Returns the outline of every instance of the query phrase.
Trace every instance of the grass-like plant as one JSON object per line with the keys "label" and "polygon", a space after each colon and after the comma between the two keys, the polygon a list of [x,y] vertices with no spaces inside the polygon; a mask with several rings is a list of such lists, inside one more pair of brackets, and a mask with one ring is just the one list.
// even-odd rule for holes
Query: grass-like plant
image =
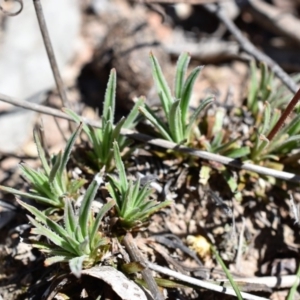
{"label": "grass-like plant", "polygon": [[255,129],[251,137],[252,143],[252,147],[250,147],[250,154],[249,158],[256,163],[260,163],[269,160],[277,161],[289,154],[295,149],[299,147],[300,139],[300,115],[297,109],[291,121],[279,130],[271,140],[267,138],[281,116],[281,110],[286,103],[290,100],[291,94],[287,92],[285,88],[277,87],[274,75],[267,67],[265,64],[261,64],[259,74],[256,66],[253,61],[251,64],[251,74],[250,85],[247,100],[247,108],[251,111],[255,121]]}
{"label": "grass-like plant", "polygon": [[24,192],[8,187],[0,186],[0,190],[19,196],[32,199],[40,203],[49,207],[49,211],[54,208],[64,208],[64,197],[71,197],[76,199],[80,188],[85,184],[86,180],[81,178],[77,179],[70,179],[68,175],[66,167],[70,157],[71,152],[75,143],[76,139],[81,131],[82,125],[79,125],[67,142],[65,149],[52,157],[51,162],[48,163],[45,152],[42,146],[38,131],[34,129],[34,139],[37,147],[38,155],[42,165],[42,169],[36,170],[24,164],[20,164],[20,167],[22,174],[28,182],[30,186],[29,192]]}
{"label": "grass-like plant", "polygon": [[[259,66],[259,69],[256,65],[256,63],[253,59],[250,64],[250,81],[247,98],[246,104],[247,108],[251,111],[254,117],[261,111],[262,106],[267,100],[273,108],[282,109],[285,107],[292,97],[293,95],[282,82],[275,77],[274,73],[270,70],[266,64],[262,62]],[[300,74],[295,74],[297,75],[292,75],[293,80],[298,84],[300,79]],[[296,109],[299,113],[299,104]]]}
{"label": "grass-like plant", "polygon": [[195,82],[202,68],[199,66],[194,69],[186,79],[187,68],[190,60],[190,55],[187,53],[182,53],[177,61],[175,83],[174,96],[173,96],[161,69],[158,61],[152,53],[150,55],[153,76],[165,117],[166,122],[163,122],[159,116],[147,105],[141,106],[140,110],[143,114],[152,124],[156,129],[161,138],[180,144],[181,143],[190,143],[193,139],[194,132],[193,128],[198,122],[198,118],[201,112],[209,105],[213,102],[212,98],[204,99],[191,115],[190,114],[189,107]]}
{"label": "grass-like plant", "polygon": [[246,146],[242,146],[242,140],[240,136],[233,139],[229,139],[228,135],[224,129],[224,124],[225,110],[222,108],[217,108],[214,116],[214,120],[212,128],[208,131],[211,131],[204,136],[199,139],[201,145],[206,151],[223,155],[229,157],[233,158],[237,158],[246,157],[250,153],[250,149]]}
{"label": "grass-like plant", "polygon": [[150,196],[153,192],[149,183],[142,185],[139,178],[134,183],[132,180],[128,180],[126,174],[124,165],[122,161],[120,151],[117,142],[114,142],[113,147],[116,167],[118,172],[118,179],[112,175],[108,174],[109,182],[107,186],[109,193],[116,203],[116,211],[120,221],[121,226],[126,229],[130,229],[141,226],[144,222],[148,220],[151,215],[157,211],[171,204],[173,202],[167,200],[160,203],[150,198]]}
{"label": "grass-like plant", "polygon": [[[87,157],[91,163],[92,167],[97,170],[98,170],[105,166],[107,171],[111,170],[114,167],[112,163],[113,159],[113,141],[117,139],[121,150],[130,144],[129,139],[120,135],[121,128],[133,128],[136,124],[136,120],[139,113],[138,108],[144,101],[142,97],[137,100],[134,106],[129,114],[126,118],[122,118],[115,126],[114,122],[116,95],[116,86],[117,78],[115,69],[111,69],[109,78],[106,90],[101,120],[102,124],[102,128],[95,128],[87,124],[83,124],[83,130],[86,134],[91,144],[91,149],[87,153]],[[74,112],[65,108],[65,112],[69,114],[77,123],[81,123],[81,118]]]}
{"label": "grass-like plant", "polygon": [[250,156],[251,160],[256,162],[263,161],[268,159],[272,159],[278,161],[280,157],[285,156],[290,153],[295,149],[299,147],[300,141],[300,115],[296,115],[290,123],[285,126],[281,128],[274,138],[270,141],[267,137],[272,128],[274,127],[280,116],[280,111],[276,109],[272,109],[270,104],[267,101],[264,106],[263,115],[261,124],[254,135],[254,141]]}
{"label": "grass-like plant", "polygon": [[21,201],[17,201],[32,214],[36,217],[27,216],[34,227],[31,232],[32,234],[41,235],[47,238],[47,242],[43,242],[33,241],[33,246],[38,248],[48,256],[44,264],[49,265],[60,262],[67,262],[72,272],[75,276],[80,277],[81,270],[92,266],[101,260],[103,256],[106,252],[109,239],[103,236],[99,230],[103,216],[112,208],[115,202],[111,201],[105,204],[96,215],[91,211],[91,207],[99,186],[102,182],[102,177],[98,173],[87,189],[83,199],[82,203],[78,212],[74,211],[73,202],[66,198],[64,202],[64,213],[63,226],[53,221],[42,212],[33,206]]}

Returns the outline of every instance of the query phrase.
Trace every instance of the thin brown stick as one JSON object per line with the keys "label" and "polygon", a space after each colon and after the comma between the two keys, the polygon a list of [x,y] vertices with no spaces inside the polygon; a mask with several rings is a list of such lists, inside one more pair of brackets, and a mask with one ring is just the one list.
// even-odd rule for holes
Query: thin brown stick
{"label": "thin brown stick", "polygon": [[[121,134],[129,137],[149,144],[168,149],[173,149],[177,151],[189,154],[206,160],[213,161],[236,168],[250,171],[258,173],[263,175],[270,176],[284,180],[292,182],[300,183],[300,176],[295,174],[290,173],[271,169],[253,164],[247,163],[243,163],[237,160],[216,154],[210,153],[205,151],[197,150],[187,147],[183,146],[179,146],[173,142],[167,141],[162,139],[154,138],[150,136],[138,133],[128,129],[121,129]],[[61,118],[72,121],[74,120],[71,117],[64,113],[56,109],[33,103],[25,101],[16,100],[12,98],[2,94],[0,94],[0,101],[6,102],[16,106],[35,111],[45,114]],[[101,123],[96,121],[90,120],[86,118],[81,118],[82,121],[92,126],[97,128],[101,128]]]}
{"label": "thin brown stick", "polygon": [[33,0],[34,5],[38,21],[43,39],[46,50],[51,67],[56,84],[58,92],[59,92],[61,98],[62,104],[64,107],[68,107],[68,102],[65,88],[61,77],[57,63],[52,45],[47,27],[40,0]]}
{"label": "thin brown stick", "polygon": [[274,127],[268,135],[267,138],[270,142],[271,141],[282,127],[283,126],[285,121],[292,112],[295,107],[299,101],[300,99],[300,89],[299,89],[290,102],[275,125]]}
{"label": "thin brown stick", "polygon": [[[124,243],[125,247],[129,254],[129,255],[134,262],[138,262],[142,264],[143,265],[145,265],[145,260],[135,244],[134,240],[131,233],[127,233],[124,238]],[[146,267],[141,273],[143,278],[147,284],[148,288],[152,295],[154,300],[164,300],[164,298],[160,292],[156,283],[153,277],[151,270]]]}
{"label": "thin brown stick", "polygon": [[244,37],[242,33],[232,20],[228,18],[224,10],[219,5],[213,4],[207,4],[203,6],[209,11],[209,12],[213,14],[221,21],[222,21],[227,28],[236,39],[239,43],[241,48],[247,53],[256,59],[256,60],[265,62],[274,73],[288,88],[291,92],[295,94],[297,92],[298,88],[296,84],[290,76],[274,61],[270,57],[266,55],[255,47],[248,39]]}

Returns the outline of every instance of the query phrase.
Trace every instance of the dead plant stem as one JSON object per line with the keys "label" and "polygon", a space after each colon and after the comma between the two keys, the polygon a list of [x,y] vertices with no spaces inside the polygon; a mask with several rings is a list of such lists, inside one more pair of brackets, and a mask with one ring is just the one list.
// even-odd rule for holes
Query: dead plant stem
{"label": "dead plant stem", "polygon": [[[182,274],[170,269],[155,264],[150,262],[147,262],[147,266],[151,269],[159,273],[172,277],[189,284],[200,288],[203,288],[215,291],[224,294],[236,296],[235,292],[232,288],[219,285],[209,282],[198,279]],[[242,292],[241,293],[243,299],[254,300],[267,300],[267,298],[265,298],[253,295],[248,293]]]}
{"label": "dead plant stem", "polygon": [[[129,254],[129,255],[134,262],[138,262],[142,264],[143,265],[145,265],[145,260],[136,245],[131,233],[127,233],[124,238],[124,243],[125,247]],[[154,300],[164,300],[164,298],[160,292],[156,283],[153,277],[151,270],[147,267],[142,271],[141,272],[142,276],[148,286],[148,288],[152,295]]]}
{"label": "dead plant stem", "polygon": [[256,48],[247,38],[243,36],[242,32],[238,28],[231,19],[229,19],[222,7],[216,4],[205,4],[204,6],[208,11],[216,16],[227,28],[236,39],[239,43],[241,48],[247,53],[253,57],[258,61],[264,61],[274,73],[287,87],[294,95],[297,92],[298,88],[296,84],[290,76],[273,60],[268,56]]}
{"label": "dead plant stem", "polygon": [[[254,172],[264,175],[273,177],[292,182],[300,183],[300,176],[295,174],[276,170],[249,163],[244,163],[239,160],[234,159],[200,150],[198,150],[183,146],[179,146],[172,142],[165,140],[138,133],[128,129],[123,128],[120,133],[129,137],[149,144],[168,149],[173,149],[179,152],[186,153],[209,161],[213,161],[236,168]],[[71,117],[64,113],[56,109],[44,106],[39,104],[17,100],[5,95],[0,94],[0,101],[1,101],[20,107],[53,116],[68,120],[73,121]],[[81,120],[86,123],[97,128],[101,128],[101,123],[96,121],[81,117]]]}
{"label": "dead plant stem", "polygon": [[34,5],[39,25],[43,39],[46,50],[51,67],[58,91],[61,98],[62,104],[64,107],[68,107],[68,102],[65,88],[61,77],[55,56],[51,41],[47,27],[40,0],[33,0]]}

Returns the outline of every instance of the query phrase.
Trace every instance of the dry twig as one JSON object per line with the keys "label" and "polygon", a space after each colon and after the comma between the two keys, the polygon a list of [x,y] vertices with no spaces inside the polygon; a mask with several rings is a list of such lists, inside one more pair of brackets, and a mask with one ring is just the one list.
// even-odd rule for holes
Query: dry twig
{"label": "dry twig", "polygon": [[[238,282],[254,284],[259,284],[264,285],[270,288],[282,288],[280,289],[286,288],[290,288],[294,284],[296,280],[300,281],[299,280],[296,275],[285,275],[281,276],[270,276],[247,278],[237,278],[236,281]],[[228,282],[228,279],[217,279],[217,281],[222,282]]]}
{"label": "dry twig", "polygon": [[36,12],[36,13],[43,39],[46,50],[53,74],[56,83],[57,89],[60,95],[63,106],[68,107],[68,102],[66,93],[65,89],[59,70],[57,63],[52,45],[47,27],[44,16],[41,3],[40,0],[33,0],[34,5]]}
{"label": "dry twig", "polygon": [[243,36],[242,32],[239,29],[230,18],[228,18],[225,12],[222,7],[215,4],[207,4],[203,6],[208,10],[208,11],[216,16],[227,28],[236,39],[239,43],[241,48],[247,53],[256,59],[256,60],[265,62],[274,73],[288,88],[291,92],[295,94],[297,92],[298,88],[296,84],[288,74],[274,61],[270,57],[266,55],[255,47],[247,38]]}
{"label": "dry twig", "polygon": [[[243,163],[238,160],[200,150],[196,150],[188,147],[180,146],[172,142],[167,141],[162,139],[154,138],[150,136],[138,133],[128,129],[122,129],[121,134],[137,140],[139,140],[149,144],[168,149],[173,149],[177,151],[189,154],[209,161],[213,161],[236,168],[250,171],[258,173],[263,175],[270,176],[292,182],[300,183],[300,176],[295,174],[279,171],[249,163]],[[0,93],[0,101],[6,102],[16,106],[35,111],[45,114],[57,117],[68,120],[73,121],[71,117],[64,113],[56,109],[37,104],[24,101],[20,101],[4,95]],[[95,127],[101,127],[101,123],[96,121],[90,120],[86,118],[82,118],[82,121]]]}
{"label": "dry twig", "polygon": [[[135,242],[131,234],[132,233],[127,233],[124,238],[124,244],[131,258],[134,262],[138,262],[142,264],[143,266],[145,263],[145,261],[143,257],[135,244]],[[163,300],[164,298],[160,292],[156,283],[153,277],[151,270],[146,267],[141,273],[143,277],[143,278],[147,284],[150,291],[152,295],[154,300]]]}
{"label": "dry twig", "polygon": [[[175,278],[179,280],[200,288],[203,288],[229,295],[231,295],[236,296],[236,295],[235,291],[231,288],[218,285],[212,283],[197,279],[191,277],[177,272],[167,268],[154,264],[150,262],[147,262],[148,267],[153,270],[159,273]],[[243,299],[252,300],[267,300],[267,298],[259,297],[248,293],[242,292],[241,293]]]}

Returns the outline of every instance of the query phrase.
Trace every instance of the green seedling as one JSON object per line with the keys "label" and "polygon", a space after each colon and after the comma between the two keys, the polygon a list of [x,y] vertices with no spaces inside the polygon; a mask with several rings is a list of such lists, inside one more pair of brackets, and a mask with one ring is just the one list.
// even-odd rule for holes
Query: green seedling
{"label": "green seedling", "polygon": [[88,268],[101,261],[102,257],[107,251],[107,247],[109,243],[109,239],[103,236],[99,229],[103,216],[114,206],[115,202],[111,201],[105,204],[95,216],[91,210],[92,204],[99,186],[102,182],[102,177],[97,173],[94,179],[89,186],[84,196],[82,203],[78,212],[76,213],[73,207],[73,202],[69,199],[65,199],[64,204],[64,226],[53,221],[42,212],[33,206],[21,201],[17,201],[36,218],[28,217],[31,223],[34,227],[30,233],[43,236],[47,238],[47,242],[43,243],[41,242],[33,241],[34,247],[38,248],[49,257],[44,261],[47,266],[56,263],[67,262],[72,272],[75,276],[80,277],[82,268]]}
{"label": "green seedling", "polygon": [[52,157],[50,164],[48,162],[37,130],[34,131],[34,139],[37,147],[38,155],[42,165],[42,169],[36,170],[24,164],[20,164],[20,167],[22,174],[28,182],[30,186],[29,192],[24,192],[11,188],[0,185],[0,189],[6,192],[14,194],[14,195],[32,199],[44,205],[49,207],[49,209],[53,208],[57,208],[61,209],[64,208],[64,201],[65,197],[71,197],[76,199],[79,193],[80,188],[87,182],[83,179],[70,179],[67,172],[67,165],[73,147],[82,127],[81,123],[79,126],[69,139],[63,152],[59,152],[59,154]]}
{"label": "green seedling", "polygon": [[207,106],[214,102],[212,98],[204,99],[190,116],[189,107],[194,85],[202,67],[196,67],[186,79],[187,68],[190,60],[190,55],[186,53],[181,54],[177,62],[175,81],[175,85],[174,96],[173,96],[164,76],[158,61],[152,53],[150,55],[153,76],[163,110],[166,122],[164,123],[158,115],[147,105],[141,106],[140,109],[141,113],[150,121],[157,131],[160,136],[165,139],[180,144],[185,143],[189,144],[193,140],[194,132],[194,125],[198,123],[198,118],[201,112],[203,112]]}
{"label": "green seedling", "polygon": [[114,142],[113,147],[116,167],[118,172],[118,178],[108,174],[109,182],[107,186],[109,193],[116,203],[116,211],[120,221],[121,226],[126,229],[131,229],[143,225],[153,213],[171,204],[173,201],[166,201],[159,203],[149,197],[153,192],[148,182],[142,186],[139,178],[136,182],[127,179],[124,165],[122,161],[119,148],[117,142]]}
{"label": "green seedling", "polygon": [[[296,114],[290,122],[278,130],[275,135],[271,133],[279,120],[282,114],[281,110],[287,105],[292,96],[285,86],[281,84],[275,79],[273,74],[263,62],[260,66],[259,73],[254,61],[250,63],[251,73],[250,85],[247,100],[247,108],[252,112],[255,122],[255,129],[251,137],[252,145],[249,156],[250,160],[256,163],[260,163],[268,161],[272,161],[276,162],[283,159],[295,149],[299,148],[300,140],[300,116],[296,106]],[[299,76],[294,76],[295,80],[299,82]],[[276,164],[278,169],[284,166]],[[291,163],[294,160],[290,159]]]}
{"label": "green seedling", "polygon": [[226,133],[224,129],[224,124],[225,110],[222,108],[217,108],[214,118],[214,122],[210,134],[213,137],[210,139],[204,137],[200,139],[202,147],[208,152],[220,154],[228,157],[235,158],[239,158],[246,157],[250,152],[249,147],[243,146],[241,145],[242,143],[241,137],[237,137],[232,140],[227,140]]}
{"label": "green seedling", "polygon": [[[273,108],[282,109],[285,107],[293,96],[293,95],[281,81],[277,79],[272,71],[270,71],[268,67],[265,63],[261,63],[259,70],[257,67],[255,61],[251,61],[250,66],[250,83],[248,91],[246,106],[252,113],[254,117],[260,113],[262,105],[267,101],[270,103]],[[300,80],[300,74],[295,74],[297,75],[292,75],[293,80],[298,84]],[[296,110],[299,111],[299,105],[297,105]]]}
{"label": "green seedling", "polygon": [[[88,137],[91,144],[91,150],[87,152],[87,156],[92,164],[93,168],[98,170],[105,166],[107,171],[112,170],[113,168],[113,154],[112,145],[114,140],[118,141],[121,151],[130,144],[129,139],[120,135],[121,128],[132,129],[136,124],[136,120],[139,113],[138,107],[143,104],[144,99],[142,97],[137,100],[129,115],[125,118],[123,118],[114,126],[115,103],[116,91],[116,72],[113,68],[110,73],[109,79],[106,90],[101,121],[102,121],[102,128],[95,128],[87,124],[83,124],[83,130]],[[74,112],[65,108],[65,112],[71,116],[77,123],[81,123],[81,118]]]}
{"label": "green seedling", "polygon": [[296,115],[292,121],[288,124],[280,129],[276,136],[272,140],[268,140],[267,136],[278,120],[280,116],[280,111],[276,109],[272,109],[270,104],[267,101],[264,106],[263,112],[263,116],[261,119],[262,123],[258,128],[253,136],[254,136],[254,141],[253,146],[251,149],[250,159],[255,162],[270,160],[278,161],[280,158],[285,156],[290,153],[295,149],[299,147],[300,141],[300,115]]}

